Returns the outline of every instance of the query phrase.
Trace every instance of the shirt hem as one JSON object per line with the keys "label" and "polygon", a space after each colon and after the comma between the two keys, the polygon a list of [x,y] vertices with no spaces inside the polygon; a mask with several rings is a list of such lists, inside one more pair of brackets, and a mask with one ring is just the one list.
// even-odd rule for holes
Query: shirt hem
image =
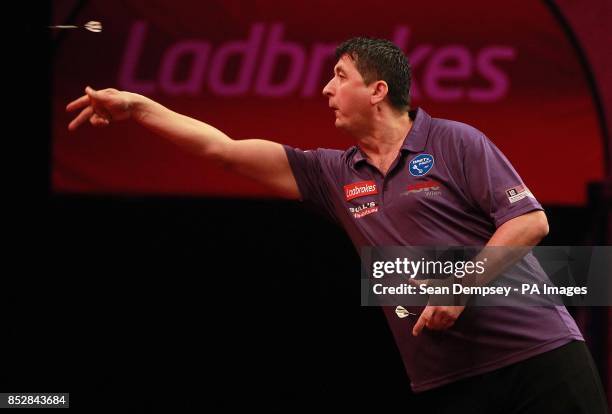
{"label": "shirt hem", "polygon": [[584,337],[571,334],[536,346],[520,353],[511,355],[509,357],[491,362],[472,368],[458,372],[439,378],[415,385],[414,383],[411,383],[412,392],[418,393],[430,390],[453,382],[462,379],[464,379],[499,369],[504,367],[527,359],[557,348],[574,340],[584,341]]}
{"label": "shirt hem", "polygon": [[540,211],[544,211],[543,207],[532,204],[528,204],[518,209],[512,210],[499,218],[495,218],[495,224],[498,229],[502,224],[508,221],[521,215],[527,214],[527,213],[538,210]]}

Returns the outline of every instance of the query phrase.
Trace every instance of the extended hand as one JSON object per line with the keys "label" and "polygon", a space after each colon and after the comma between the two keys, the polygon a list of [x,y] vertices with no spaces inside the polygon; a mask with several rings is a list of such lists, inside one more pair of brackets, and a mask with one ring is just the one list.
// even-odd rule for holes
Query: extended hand
{"label": "extended hand", "polygon": [[68,130],[73,131],[88,120],[93,126],[98,127],[106,126],[112,121],[118,121],[128,119],[132,114],[132,102],[130,98],[131,94],[113,89],[106,89],[97,91],[88,86],[85,90],[85,95],[69,103],[65,109],[69,112],[82,109],[80,113],[69,123]]}
{"label": "extended hand", "polygon": [[412,332],[414,336],[418,336],[424,327],[434,330],[442,330],[450,328],[455,322],[465,308],[465,306],[437,306],[427,305],[414,326]]}

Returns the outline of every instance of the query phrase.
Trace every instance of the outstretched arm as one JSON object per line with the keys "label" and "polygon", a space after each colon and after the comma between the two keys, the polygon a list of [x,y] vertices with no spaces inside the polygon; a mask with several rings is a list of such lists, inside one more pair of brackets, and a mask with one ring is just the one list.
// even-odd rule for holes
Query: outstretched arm
{"label": "outstretched arm", "polygon": [[114,122],[131,119],[160,136],[207,160],[260,182],[267,186],[280,196],[291,199],[298,199],[300,195],[284,149],[281,144],[261,139],[234,140],[219,130],[203,122],[175,112],[148,98],[138,94],[112,89],[97,90],[87,87],[84,95],[67,105],[67,111],[82,110],[69,124],[68,129],[72,132],[88,121],[95,127],[105,127]]}

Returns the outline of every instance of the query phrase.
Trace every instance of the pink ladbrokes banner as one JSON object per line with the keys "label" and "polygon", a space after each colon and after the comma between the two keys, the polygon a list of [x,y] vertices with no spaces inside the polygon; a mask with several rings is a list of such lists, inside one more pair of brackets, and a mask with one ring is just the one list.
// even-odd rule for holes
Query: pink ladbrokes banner
{"label": "pink ladbrokes banner", "polygon": [[[113,87],[147,95],[174,110],[212,124],[235,139],[264,138],[306,149],[321,147],[344,149],[354,144],[351,138],[333,128],[334,115],[320,91],[332,75],[334,47],[344,39],[357,35],[388,38],[405,50],[413,69],[412,104],[435,116],[465,122],[483,131],[508,156],[533,194],[543,203],[579,205],[586,202],[586,182],[602,179],[604,166],[601,134],[591,93],[577,55],[555,18],[542,2],[522,2],[519,8],[483,1],[440,5],[433,2],[412,3],[388,1],[374,13],[370,2],[352,2],[348,12],[346,3],[258,1],[179,2],[110,0],[90,3],[77,16],[78,23],[99,19],[105,27],[101,34],[73,30],[58,38],[54,63],[53,126],[53,186],[55,193],[142,194],[268,197],[266,189],[248,180],[212,166],[129,122],[97,130],[88,125],[71,134],[65,128],[72,117],[63,110],[69,101],[81,95],[86,84],[96,88]],[[58,2],[54,22],[61,24],[70,11],[68,3]]]}

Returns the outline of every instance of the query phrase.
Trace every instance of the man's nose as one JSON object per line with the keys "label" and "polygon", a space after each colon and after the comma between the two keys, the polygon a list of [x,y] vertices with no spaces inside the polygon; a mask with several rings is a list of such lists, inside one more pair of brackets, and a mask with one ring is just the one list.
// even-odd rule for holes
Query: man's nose
{"label": "man's nose", "polygon": [[323,95],[328,96],[328,97],[332,95],[332,89],[331,84],[332,86],[332,80],[330,80],[323,89],[322,91]]}

